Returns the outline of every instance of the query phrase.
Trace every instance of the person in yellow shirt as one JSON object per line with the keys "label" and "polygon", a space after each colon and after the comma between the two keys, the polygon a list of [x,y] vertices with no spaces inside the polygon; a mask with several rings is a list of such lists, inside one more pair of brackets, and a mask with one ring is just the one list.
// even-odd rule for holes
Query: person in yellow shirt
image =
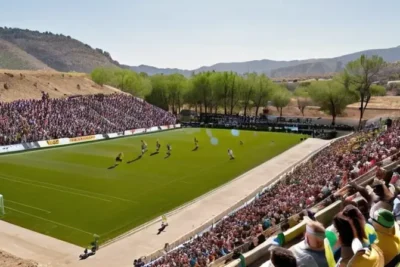
{"label": "person in yellow shirt", "polygon": [[379,242],[378,241],[377,246],[382,250],[384,257],[385,262],[385,266],[397,266],[400,262],[400,237],[399,224],[395,223],[395,219],[393,213],[385,209],[380,209],[375,211],[372,218],[370,220],[376,231]]}

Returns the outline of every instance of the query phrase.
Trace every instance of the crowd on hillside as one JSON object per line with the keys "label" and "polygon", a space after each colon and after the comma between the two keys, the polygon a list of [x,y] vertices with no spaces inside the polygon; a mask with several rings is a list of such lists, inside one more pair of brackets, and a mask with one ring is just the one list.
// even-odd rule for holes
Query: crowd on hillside
{"label": "crowd on hillside", "polygon": [[44,93],[41,100],[20,100],[9,103],[4,103],[0,102],[0,145],[6,145],[67,137],[72,137],[96,134],[112,133],[132,129],[163,125],[174,124],[176,120],[173,115],[161,109],[146,102],[131,96],[123,94],[103,95],[94,95],[74,97],[65,99],[51,99]]}
{"label": "crowd on hillside", "polygon": [[261,233],[265,230],[279,223],[286,224],[289,217],[313,206],[322,200],[332,198],[332,194],[352,180],[366,172],[372,167],[385,161],[389,161],[400,149],[400,125],[397,121],[393,126],[384,132],[372,131],[359,132],[335,142],[320,152],[310,160],[298,167],[271,188],[267,190],[251,204],[226,217],[209,231],[195,238],[189,242],[176,249],[171,251],[159,259],[148,265],[152,267],[165,266],[206,266],[211,262],[233,251],[242,244],[249,243],[254,247],[265,241],[266,237]]}

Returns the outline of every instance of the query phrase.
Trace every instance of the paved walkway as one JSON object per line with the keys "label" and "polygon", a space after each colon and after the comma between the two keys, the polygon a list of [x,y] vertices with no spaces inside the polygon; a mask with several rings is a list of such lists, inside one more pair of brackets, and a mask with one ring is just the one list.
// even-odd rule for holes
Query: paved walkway
{"label": "paved walkway", "polygon": [[77,261],[78,256],[83,250],[75,246],[4,222],[0,222],[0,248],[19,257],[31,259],[41,263],[49,263],[53,266],[65,266],[72,267],[85,266],[108,267],[112,266],[123,267],[132,266],[133,259],[150,254],[162,248],[165,243],[171,243],[202,225],[214,217],[229,209],[233,205],[250,195],[258,188],[264,185],[290,166],[300,161],[329,142],[324,140],[316,139],[307,139],[307,140],[277,156],[272,159],[213,191],[206,196],[183,208],[168,217],[169,227],[160,236],[155,235],[160,224],[159,220],[155,220],[139,231],[134,232],[126,237],[100,249],[96,256],[83,261]]}

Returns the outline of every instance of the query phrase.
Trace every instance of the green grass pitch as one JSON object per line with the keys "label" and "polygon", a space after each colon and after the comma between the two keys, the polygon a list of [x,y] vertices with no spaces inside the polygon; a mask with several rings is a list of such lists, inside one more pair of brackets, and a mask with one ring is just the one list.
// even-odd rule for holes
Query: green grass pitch
{"label": "green grass pitch", "polygon": [[[223,184],[293,146],[299,143],[301,135],[279,133],[244,131],[240,131],[238,136],[234,136],[230,130],[201,129],[188,128],[70,146],[0,156],[0,193],[4,196],[6,214],[1,219],[20,226],[85,247],[92,240],[94,232],[100,236],[100,241],[104,242],[169,211]],[[140,142],[143,138],[148,143],[148,151],[142,158],[129,163],[140,154]],[[119,151],[124,153],[124,162],[110,170]],[[155,145],[157,138],[162,146],[159,154],[151,155],[155,150]],[[172,145],[172,156],[165,158],[167,142]],[[228,148],[232,149],[236,158],[230,161],[227,152]],[[195,136],[199,141],[199,149],[193,152]]]}

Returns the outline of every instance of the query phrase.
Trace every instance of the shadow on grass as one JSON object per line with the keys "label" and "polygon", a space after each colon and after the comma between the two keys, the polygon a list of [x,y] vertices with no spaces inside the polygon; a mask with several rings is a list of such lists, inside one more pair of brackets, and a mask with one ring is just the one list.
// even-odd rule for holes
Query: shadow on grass
{"label": "shadow on grass", "polygon": [[113,165],[109,167],[108,166],[108,170],[110,170],[115,168],[119,165],[117,164],[115,164]]}
{"label": "shadow on grass", "polygon": [[136,158],[132,160],[127,162],[127,164],[130,164],[139,160],[143,157],[141,155]]}
{"label": "shadow on grass", "polygon": [[154,152],[149,155],[152,156],[159,154],[159,152]]}

